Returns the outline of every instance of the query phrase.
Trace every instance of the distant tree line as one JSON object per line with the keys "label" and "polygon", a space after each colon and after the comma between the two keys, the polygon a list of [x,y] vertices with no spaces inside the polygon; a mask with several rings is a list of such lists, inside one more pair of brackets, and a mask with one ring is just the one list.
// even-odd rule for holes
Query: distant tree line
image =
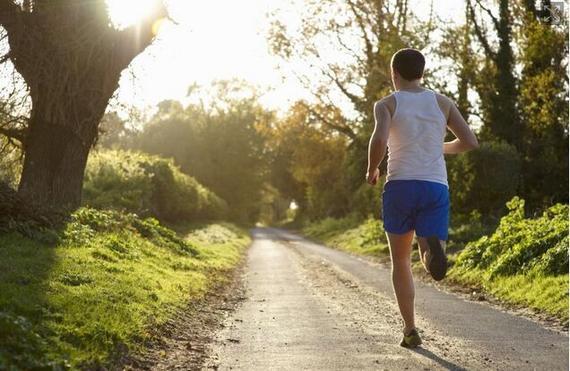
{"label": "distant tree line", "polygon": [[[52,100],[51,107],[61,108],[52,112],[33,100],[47,93],[34,83],[36,75],[23,76],[32,93],[32,109],[30,118],[20,116],[4,103],[0,115],[0,142],[2,178],[16,184],[19,174],[24,174],[19,184],[22,195],[49,204],[77,206],[82,191],[70,185],[59,187],[64,178],[82,182],[87,154],[92,146],[144,152],[173,159],[178,168],[221,198],[227,218],[250,222],[264,218],[273,220],[283,218],[290,202],[297,204],[297,216],[312,219],[339,217],[352,213],[378,216],[381,187],[368,187],[364,181],[367,141],[373,126],[372,108],[375,101],[391,92],[389,61],[392,54],[403,46],[423,49],[430,63],[424,79],[427,86],[452,97],[465,117],[476,127],[482,147],[477,151],[446,158],[454,213],[468,215],[474,210],[493,219],[505,214],[505,203],[516,195],[526,199],[529,212],[537,212],[557,202],[568,203],[568,23],[555,24],[545,16],[545,7],[532,1],[466,0],[464,24],[443,25],[432,12],[426,21],[418,19],[405,1],[331,0],[308,1],[297,29],[279,13],[273,14],[268,42],[272,50],[289,69],[301,62],[306,68],[294,72],[314,98],[297,102],[282,116],[263,108],[254,89],[236,81],[220,81],[209,87],[191,89],[192,103],[185,106],[175,101],[160,102],[154,115],[137,131],[114,113],[107,113],[98,125],[109,94],[92,104],[82,100],[72,105]],[[106,83],[105,92],[118,81],[117,69],[152,41],[152,35],[147,33],[141,47],[113,64],[85,65],[85,72],[92,68],[113,68],[113,78]],[[41,167],[54,170],[32,177],[30,159],[48,151],[51,161]],[[31,10],[15,4],[2,12],[17,12],[25,22],[43,13],[41,6]],[[0,18],[10,40],[24,23],[6,18]],[[104,13],[85,30],[104,30],[109,38],[119,37],[116,30],[103,28]],[[49,116],[57,129],[42,137],[34,129]],[[84,104],[89,121],[75,120]],[[21,46],[9,42],[14,54]],[[52,148],[69,136],[69,143]],[[95,188],[89,188],[90,195],[98,194]]]}

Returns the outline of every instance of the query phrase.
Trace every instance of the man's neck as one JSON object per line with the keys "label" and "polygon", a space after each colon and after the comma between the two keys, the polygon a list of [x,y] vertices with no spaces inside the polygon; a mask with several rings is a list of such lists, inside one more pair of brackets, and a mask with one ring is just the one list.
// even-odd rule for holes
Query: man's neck
{"label": "man's neck", "polygon": [[399,89],[397,90],[405,90],[416,91],[423,90],[423,86],[422,88],[419,78],[418,80],[408,81],[401,81],[399,85]]}

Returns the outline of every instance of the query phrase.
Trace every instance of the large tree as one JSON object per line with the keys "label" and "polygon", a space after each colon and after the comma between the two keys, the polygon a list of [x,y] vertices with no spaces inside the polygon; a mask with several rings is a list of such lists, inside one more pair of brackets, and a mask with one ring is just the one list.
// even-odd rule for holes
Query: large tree
{"label": "large tree", "polygon": [[118,86],[121,73],[155,38],[155,22],[167,15],[162,1],[157,1],[155,9],[151,14],[136,25],[123,29],[112,27],[105,0],[0,0],[0,24],[3,28],[9,45],[7,54],[0,58],[0,62],[11,63],[25,82],[31,102],[31,111],[24,125],[11,126],[5,125],[1,133],[20,142],[24,153],[23,170],[19,186],[19,194],[27,201],[43,206],[70,209],[80,205],[84,170],[88,154],[96,138],[98,126],[110,99]]}
{"label": "large tree", "polygon": [[521,134],[522,140],[523,173],[524,183],[521,192],[531,207],[550,205],[555,202],[568,202],[568,59],[568,22],[556,23],[549,13],[550,1],[542,1],[542,7],[535,7],[535,2],[525,1],[520,16],[520,26],[517,31],[520,51],[521,74],[520,85],[520,98],[521,116],[524,123],[524,130]]}
{"label": "large tree", "polygon": [[481,132],[484,138],[491,138],[503,140],[520,150],[521,144],[521,134],[522,127],[519,109],[517,104],[518,96],[517,76],[515,74],[515,57],[513,49],[513,3],[508,0],[499,0],[497,10],[493,11],[490,4],[485,4],[485,0],[467,0],[467,16],[468,24],[472,26],[474,35],[478,41],[485,56],[483,66],[475,82],[476,88],[481,99],[481,109],[483,113],[484,125]]}
{"label": "large tree", "polygon": [[549,17],[550,1],[516,1],[500,0],[496,2],[481,0],[467,0],[467,17],[472,26],[474,36],[484,53],[485,59],[477,61],[480,67],[473,81],[480,100],[481,116],[484,122],[481,133],[484,139],[497,139],[515,146],[522,159],[519,194],[525,198],[533,208],[546,206],[554,202],[567,202],[568,168],[568,78],[567,73],[568,47],[568,25],[565,21],[558,24],[553,23],[553,17]]}

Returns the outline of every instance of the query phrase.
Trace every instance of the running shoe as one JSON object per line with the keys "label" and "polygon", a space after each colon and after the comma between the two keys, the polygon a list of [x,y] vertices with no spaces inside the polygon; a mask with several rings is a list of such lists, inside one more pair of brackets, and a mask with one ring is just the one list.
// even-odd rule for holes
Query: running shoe
{"label": "running shoe", "polygon": [[446,275],[447,269],[447,258],[444,251],[439,239],[437,236],[432,236],[427,238],[427,243],[429,247],[429,252],[430,257],[428,265],[429,271],[434,280],[439,281],[443,279]]}
{"label": "running shoe", "polygon": [[404,334],[403,338],[400,344],[402,347],[409,348],[415,348],[423,343],[422,342],[422,341],[417,330],[418,329],[413,328],[407,335]]}

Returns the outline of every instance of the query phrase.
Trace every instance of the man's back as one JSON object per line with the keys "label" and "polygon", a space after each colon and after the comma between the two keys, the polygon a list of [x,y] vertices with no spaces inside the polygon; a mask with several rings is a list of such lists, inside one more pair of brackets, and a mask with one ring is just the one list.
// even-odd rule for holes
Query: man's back
{"label": "man's back", "polygon": [[420,180],[431,181],[447,185],[447,176],[443,151],[443,144],[446,133],[447,121],[440,107],[435,93],[427,88],[417,92],[402,90],[396,91],[393,95],[395,105],[389,130],[388,147],[389,151],[387,181],[394,180]]}

